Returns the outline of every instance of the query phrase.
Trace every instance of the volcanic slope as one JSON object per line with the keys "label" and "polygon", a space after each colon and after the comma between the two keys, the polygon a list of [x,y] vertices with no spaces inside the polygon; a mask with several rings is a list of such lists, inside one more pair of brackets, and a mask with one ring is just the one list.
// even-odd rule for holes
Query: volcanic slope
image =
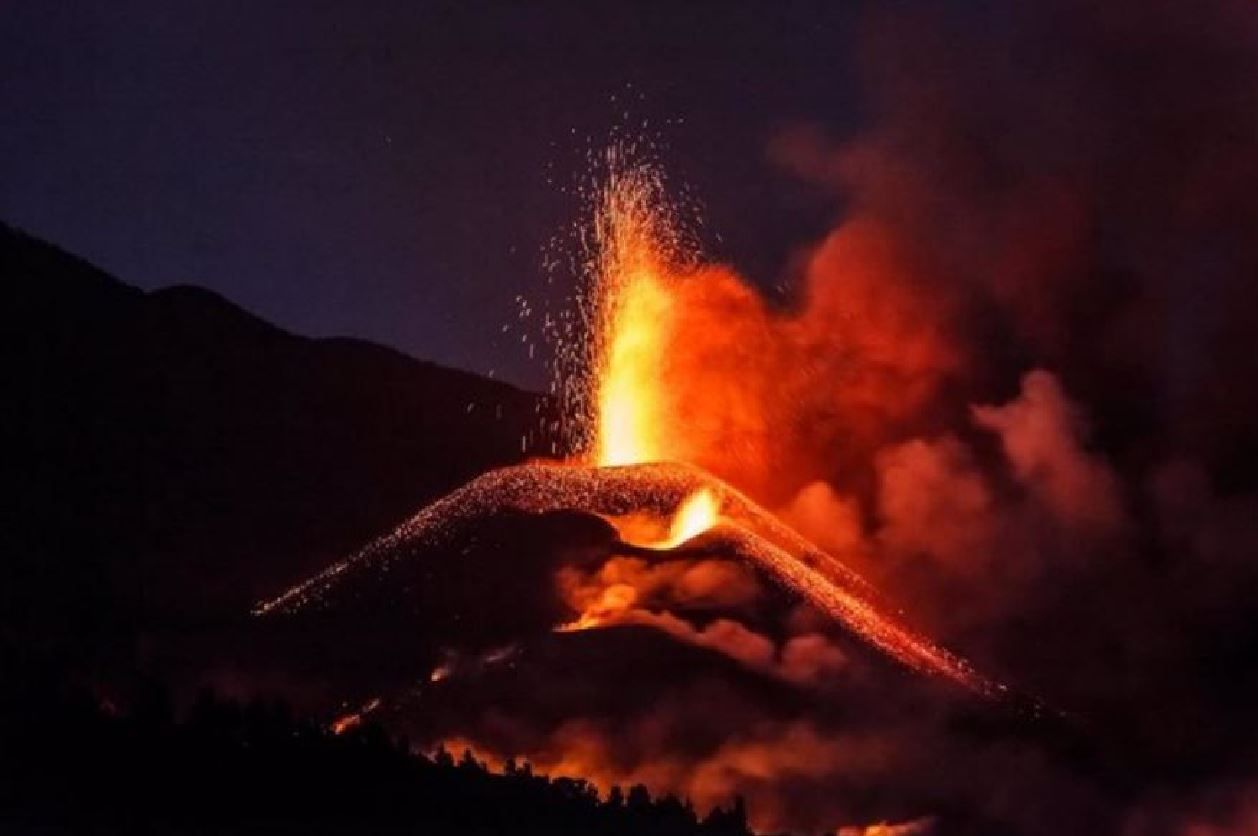
{"label": "volcanic slope", "polygon": [[531,463],[490,471],[423,509],[396,530],[273,599],[257,604],[255,615],[290,613],[334,606],[335,590],[373,573],[385,574],[399,561],[423,555],[425,548],[441,544],[458,525],[510,510],[534,513],[574,509],[613,518],[633,513],[646,513],[668,518],[687,497],[705,488],[718,499],[720,520],[716,526],[680,545],[680,549],[722,554],[751,564],[851,631],[858,638],[913,670],[948,680],[975,693],[994,698],[1006,694],[1006,687],[976,671],[969,663],[911,630],[860,576],[789,528],[741,492],[697,467],[673,462],[608,467],[593,467],[554,463]]}

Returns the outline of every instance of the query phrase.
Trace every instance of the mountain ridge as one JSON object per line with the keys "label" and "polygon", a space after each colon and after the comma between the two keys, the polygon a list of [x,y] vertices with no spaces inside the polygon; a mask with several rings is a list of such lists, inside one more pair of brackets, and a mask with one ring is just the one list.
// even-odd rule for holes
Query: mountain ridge
{"label": "mountain ridge", "polygon": [[249,605],[405,518],[414,508],[488,468],[522,460],[531,449],[549,449],[550,406],[542,396],[353,337],[312,338],[289,333],[210,290],[182,284],[146,292],[47,242],[0,222],[0,296],[8,313],[0,317],[0,367],[10,404],[0,417],[0,439],[11,462],[0,485],[12,498],[0,541],[7,559],[0,561],[0,637],[13,646],[34,636],[77,658],[142,656],[141,646],[152,637],[246,617]]}

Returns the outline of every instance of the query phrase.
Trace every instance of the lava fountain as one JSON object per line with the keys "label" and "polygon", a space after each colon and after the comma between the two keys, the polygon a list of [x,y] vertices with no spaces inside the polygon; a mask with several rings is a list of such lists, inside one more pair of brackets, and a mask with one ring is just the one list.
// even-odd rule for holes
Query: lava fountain
{"label": "lava fountain", "polygon": [[660,183],[651,168],[639,167],[623,171],[613,169],[596,211],[594,268],[596,279],[591,300],[595,308],[591,344],[594,352],[587,385],[594,390],[596,432],[594,462],[602,467],[669,460],[669,427],[664,407],[665,393],[660,390],[660,371],[673,322],[675,295],[670,289],[681,247],[660,192]]}

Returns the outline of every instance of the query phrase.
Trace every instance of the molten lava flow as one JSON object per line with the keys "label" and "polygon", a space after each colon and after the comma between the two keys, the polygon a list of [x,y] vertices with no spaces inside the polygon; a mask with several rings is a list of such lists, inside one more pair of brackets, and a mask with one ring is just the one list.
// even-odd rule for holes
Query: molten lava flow
{"label": "molten lava flow", "polygon": [[711,490],[703,488],[688,496],[679,507],[673,519],[666,539],[657,545],[661,548],[671,548],[681,544],[714,526],[718,519],[719,505]]}

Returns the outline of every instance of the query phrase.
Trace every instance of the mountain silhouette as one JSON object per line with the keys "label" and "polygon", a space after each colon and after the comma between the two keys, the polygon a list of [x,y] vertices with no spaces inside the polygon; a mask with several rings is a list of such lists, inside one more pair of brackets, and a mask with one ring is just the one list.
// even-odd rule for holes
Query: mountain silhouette
{"label": "mountain silhouette", "polygon": [[547,444],[545,404],[538,396],[501,383],[411,358],[391,349],[356,339],[309,339],[285,332],[205,289],[181,286],[146,292],[127,285],[78,258],[7,226],[0,225],[0,363],[7,405],[0,413],[6,518],[0,532],[0,632],[9,648],[48,654],[75,666],[119,668],[152,661],[170,635],[194,642],[247,615],[250,604],[351,550],[427,501],[489,468],[516,461]]}

